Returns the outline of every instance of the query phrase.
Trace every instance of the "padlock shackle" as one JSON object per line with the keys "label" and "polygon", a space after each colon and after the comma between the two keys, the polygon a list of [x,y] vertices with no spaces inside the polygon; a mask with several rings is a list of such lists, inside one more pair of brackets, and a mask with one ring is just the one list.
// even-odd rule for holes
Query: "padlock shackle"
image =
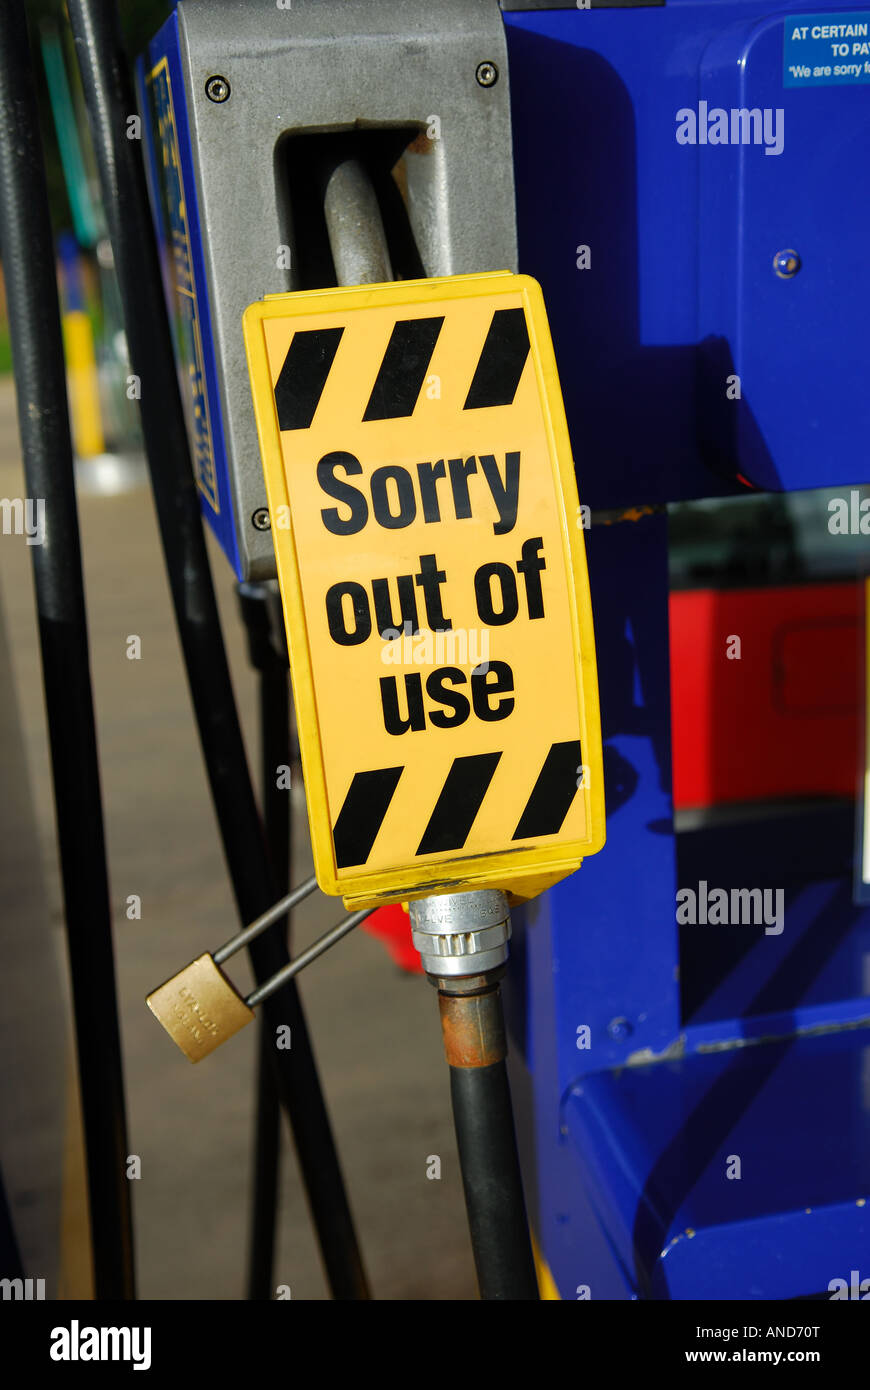
{"label": "padlock shackle", "polygon": [[252,991],[245,999],[246,1005],[252,1009],[267,999],[304,968],[340,940],[369,916],[374,909],[369,908],[357,911],[329,930],[270,979]]}
{"label": "padlock shackle", "polygon": [[240,950],[312,893],[317,887],[316,877],[311,876],[228,941],[212,955],[215,963],[219,965]]}

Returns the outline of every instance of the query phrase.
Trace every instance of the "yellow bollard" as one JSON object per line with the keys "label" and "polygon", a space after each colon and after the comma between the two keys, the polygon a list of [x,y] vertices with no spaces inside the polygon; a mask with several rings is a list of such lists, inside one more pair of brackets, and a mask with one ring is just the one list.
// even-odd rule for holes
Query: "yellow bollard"
{"label": "yellow bollard", "polygon": [[98,379],[91,322],[87,314],[79,310],[63,314],[63,330],[72,435],[76,455],[84,458],[102,454],[105,448],[100,407]]}

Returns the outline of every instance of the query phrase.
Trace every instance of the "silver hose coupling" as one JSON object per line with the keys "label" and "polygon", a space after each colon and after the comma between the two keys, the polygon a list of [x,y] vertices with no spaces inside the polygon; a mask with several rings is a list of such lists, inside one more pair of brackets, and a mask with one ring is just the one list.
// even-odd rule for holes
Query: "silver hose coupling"
{"label": "silver hose coupling", "polygon": [[413,944],[420,953],[424,971],[429,975],[442,978],[482,975],[503,965],[508,957],[508,943],[511,933],[509,908],[506,895],[498,890],[474,890],[411,901],[409,905]]}

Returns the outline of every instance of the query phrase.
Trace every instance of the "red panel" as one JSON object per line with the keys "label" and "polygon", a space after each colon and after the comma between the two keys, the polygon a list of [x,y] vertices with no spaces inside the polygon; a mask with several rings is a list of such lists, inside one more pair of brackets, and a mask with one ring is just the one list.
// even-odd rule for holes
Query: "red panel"
{"label": "red panel", "polygon": [[419,954],[414,947],[411,938],[410,920],[406,911],[399,904],[385,906],[377,910],[362,924],[365,930],[380,940],[394,961],[404,970],[410,973],[423,973]]}
{"label": "red panel", "polygon": [[678,592],[670,597],[670,641],[674,796],[675,807],[704,807],[719,803],[805,796],[855,796],[858,772],[861,648],[863,638],[862,591],[856,583],[749,590]]}

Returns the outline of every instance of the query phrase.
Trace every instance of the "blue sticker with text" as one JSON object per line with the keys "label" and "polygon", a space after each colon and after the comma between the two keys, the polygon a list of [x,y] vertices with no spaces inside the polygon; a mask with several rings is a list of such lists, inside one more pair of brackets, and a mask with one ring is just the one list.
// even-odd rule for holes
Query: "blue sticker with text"
{"label": "blue sticker with text", "polygon": [[784,22],[784,87],[799,87],[870,83],[870,11],[851,11],[843,13],[828,13],[787,17]]}

